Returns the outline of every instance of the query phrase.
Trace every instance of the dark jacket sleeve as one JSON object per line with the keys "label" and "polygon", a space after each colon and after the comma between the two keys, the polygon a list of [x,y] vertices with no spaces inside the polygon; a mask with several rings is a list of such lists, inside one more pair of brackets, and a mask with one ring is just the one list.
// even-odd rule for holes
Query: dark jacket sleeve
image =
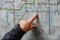
{"label": "dark jacket sleeve", "polygon": [[19,23],[18,25],[14,25],[16,26],[10,31],[6,34],[5,35],[2,40],[21,40],[22,36],[26,33],[19,27]]}

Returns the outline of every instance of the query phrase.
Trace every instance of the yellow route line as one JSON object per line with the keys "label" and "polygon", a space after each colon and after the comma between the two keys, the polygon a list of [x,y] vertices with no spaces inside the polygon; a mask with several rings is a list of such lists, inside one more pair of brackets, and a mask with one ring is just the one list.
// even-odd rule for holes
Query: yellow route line
{"label": "yellow route line", "polygon": [[34,2],[36,0],[33,0],[33,2],[25,2],[19,9],[15,9],[9,8],[11,9],[7,8],[0,8],[0,10],[17,10],[15,11],[20,10],[21,10],[25,4],[33,4]]}

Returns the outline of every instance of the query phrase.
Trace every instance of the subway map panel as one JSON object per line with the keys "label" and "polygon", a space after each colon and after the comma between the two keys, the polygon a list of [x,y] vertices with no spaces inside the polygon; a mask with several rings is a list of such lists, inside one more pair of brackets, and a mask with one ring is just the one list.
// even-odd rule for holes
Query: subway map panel
{"label": "subway map panel", "polygon": [[[60,40],[60,0],[0,0],[0,40],[2,39],[2,37],[5,35],[5,33],[7,33],[8,31],[10,31],[19,20],[21,20],[21,19],[26,19],[26,20],[32,17],[31,16],[33,16],[35,13],[38,13],[39,14],[39,18],[41,23],[41,27],[43,29],[44,32],[43,34],[43,38],[40,37],[40,35],[38,36],[38,33],[35,32],[35,34],[37,34],[37,36],[34,36],[34,33],[32,32],[33,30],[32,30],[25,34],[24,37],[22,38],[22,40]],[[23,16],[24,16],[24,17]],[[23,18],[22,18],[23,17]],[[40,31],[40,30],[39,30]],[[40,34],[40,33],[39,34]],[[28,35],[28,36],[27,36]],[[33,37],[32,36],[33,36]]]}

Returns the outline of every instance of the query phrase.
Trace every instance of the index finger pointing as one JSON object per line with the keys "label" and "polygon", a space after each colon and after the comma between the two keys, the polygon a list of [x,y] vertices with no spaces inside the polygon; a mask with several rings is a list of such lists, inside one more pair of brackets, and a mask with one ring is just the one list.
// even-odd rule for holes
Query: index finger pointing
{"label": "index finger pointing", "polygon": [[38,16],[38,14],[36,14],[29,20],[29,24],[31,24]]}

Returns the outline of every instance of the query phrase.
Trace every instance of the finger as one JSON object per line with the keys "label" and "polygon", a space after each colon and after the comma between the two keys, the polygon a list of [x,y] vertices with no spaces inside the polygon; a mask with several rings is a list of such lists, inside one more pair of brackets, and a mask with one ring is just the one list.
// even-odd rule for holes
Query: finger
{"label": "finger", "polygon": [[38,16],[38,14],[36,14],[29,20],[29,24],[31,24]]}
{"label": "finger", "polygon": [[32,29],[37,27],[37,25],[33,25],[29,28]]}

